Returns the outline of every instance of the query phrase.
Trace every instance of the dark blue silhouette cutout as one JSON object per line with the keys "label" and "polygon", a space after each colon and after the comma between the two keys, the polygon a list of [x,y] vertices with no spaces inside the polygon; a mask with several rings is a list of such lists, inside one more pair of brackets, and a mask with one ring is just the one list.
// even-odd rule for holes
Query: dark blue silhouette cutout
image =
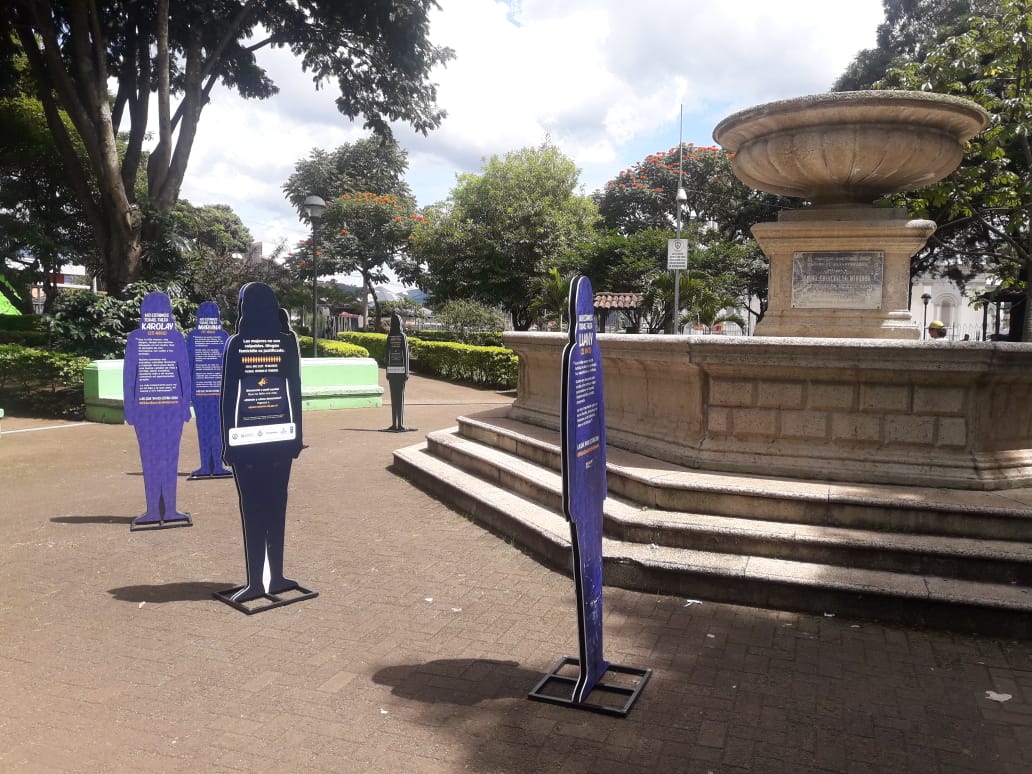
{"label": "dark blue silhouette cutout", "polygon": [[395,312],[391,317],[390,327],[386,347],[386,376],[389,386],[391,398],[392,426],[386,431],[401,432],[416,429],[405,427],[404,420],[405,387],[409,376],[409,348],[407,338],[403,332],[400,316]]}
{"label": "dark blue silhouette cutout", "polygon": [[220,413],[222,380],[222,362],[228,335],[222,327],[219,308],[215,302],[210,301],[200,304],[197,315],[197,326],[187,334],[187,345],[193,389],[192,396],[200,456],[200,467],[191,474],[191,478],[207,478],[231,476],[233,472],[223,467]]}
{"label": "dark blue silhouette cutout", "polygon": [[[221,424],[224,461],[234,469],[243,529],[247,584],[231,593],[226,601],[240,603],[301,587],[283,575],[283,555],[288,483],[292,462],[302,450],[300,359],[297,338],[284,319],[272,289],[261,283],[248,283],[240,289],[238,332],[229,338],[223,362],[223,389],[221,403]],[[266,564],[268,568],[268,583],[264,577]]]}
{"label": "dark blue silhouette cutout", "polygon": [[151,292],[142,301],[140,327],[129,334],[123,369],[124,420],[135,428],[139,446],[145,488],[147,511],[133,521],[132,528],[148,528],[166,526],[184,526],[190,523],[190,515],[176,510],[176,493],[179,453],[183,425],[190,417],[191,380],[185,338],[176,327],[168,296],[160,292]]}

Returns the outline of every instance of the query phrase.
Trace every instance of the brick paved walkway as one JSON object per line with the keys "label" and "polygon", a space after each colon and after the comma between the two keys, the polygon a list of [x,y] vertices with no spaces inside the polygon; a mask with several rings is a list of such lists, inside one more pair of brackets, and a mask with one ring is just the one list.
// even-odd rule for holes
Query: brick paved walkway
{"label": "brick paved walkway", "polygon": [[[422,436],[375,432],[390,423],[387,407],[307,414],[304,451],[292,473],[285,567],[287,574],[321,593],[317,599],[248,617],[211,598],[211,592],[243,582],[243,550],[233,481],[180,482],[179,505],[194,514],[193,528],[130,534],[129,521],[143,510],[143,489],[133,431],[128,426],[74,425],[6,417],[0,451],[0,772],[459,772],[1032,772],[1032,644],[888,627],[838,618],[787,614],[606,589],[606,658],[656,671],[630,716],[624,721],[527,701],[525,695],[559,655],[577,655],[572,580],[552,572],[390,473],[391,451]],[[505,396],[413,377],[405,419],[423,431],[448,427],[455,416],[506,400]],[[187,425],[179,470],[196,468],[196,436]]]}

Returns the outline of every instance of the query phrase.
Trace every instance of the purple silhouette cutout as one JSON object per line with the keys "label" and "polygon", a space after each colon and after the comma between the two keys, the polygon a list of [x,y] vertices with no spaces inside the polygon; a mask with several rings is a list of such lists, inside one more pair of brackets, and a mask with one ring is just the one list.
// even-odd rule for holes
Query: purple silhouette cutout
{"label": "purple silhouette cutout", "polygon": [[232,472],[223,466],[223,455],[220,413],[222,382],[222,363],[228,335],[223,329],[218,306],[215,302],[210,301],[200,304],[197,315],[197,326],[187,334],[187,345],[193,387],[192,396],[200,456],[200,467],[191,474],[191,478],[232,476]]}
{"label": "purple silhouette cutout", "polygon": [[151,292],[143,298],[139,328],[129,334],[124,362],[123,379],[124,414],[126,422],[135,428],[141,457],[147,506],[146,512],[133,520],[133,527],[146,527],[190,524],[190,515],[176,510],[176,492],[182,424],[190,419],[191,380],[185,338],[176,327],[168,296],[160,292]]}

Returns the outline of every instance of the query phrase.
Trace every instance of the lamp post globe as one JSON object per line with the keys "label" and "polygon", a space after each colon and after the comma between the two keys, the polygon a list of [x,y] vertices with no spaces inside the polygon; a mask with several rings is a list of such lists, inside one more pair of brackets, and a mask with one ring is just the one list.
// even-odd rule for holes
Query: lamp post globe
{"label": "lamp post globe", "polygon": [[310,195],[303,201],[303,208],[312,226],[312,269],[313,273],[312,290],[313,311],[311,325],[311,331],[313,342],[312,357],[317,357],[317,340],[318,301],[317,286],[319,273],[318,268],[318,225],[326,209],[326,203],[322,198],[316,195]]}

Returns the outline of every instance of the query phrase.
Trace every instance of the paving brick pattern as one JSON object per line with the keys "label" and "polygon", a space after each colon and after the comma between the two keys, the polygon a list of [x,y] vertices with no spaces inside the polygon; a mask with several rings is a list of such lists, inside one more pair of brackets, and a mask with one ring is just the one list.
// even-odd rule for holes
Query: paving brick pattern
{"label": "paving brick pattern", "polygon": [[[193,528],[129,533],[129,521],[143,510],[143,488],[135,439],[129,426],[79,425],[6,417],[0,444],[0,772],[405,772],[1032,772],[1032,644],[707,603],[606,589],[605,653],[614,662],[656,670],[630,717],[621,720],[528,701],[525,695],[560,655],[577,655],[573,581],[542,566],[390,472],[391,451],[420,437],[376,432],[390,423],[389,407],[306,414],[304,451],[292,473],[285,566],[288,575],[321,593],[317,599],[248,617],[211,598],[211,592],[243,582],[243,550],[233,481],[180,482],[179,505],[194,514]],[[449,427],[455,416],[508,400],[502,395],[412,377],[405,419],[424,432]],[[193,424],[184,433],[180,471],[197,467]]]}

